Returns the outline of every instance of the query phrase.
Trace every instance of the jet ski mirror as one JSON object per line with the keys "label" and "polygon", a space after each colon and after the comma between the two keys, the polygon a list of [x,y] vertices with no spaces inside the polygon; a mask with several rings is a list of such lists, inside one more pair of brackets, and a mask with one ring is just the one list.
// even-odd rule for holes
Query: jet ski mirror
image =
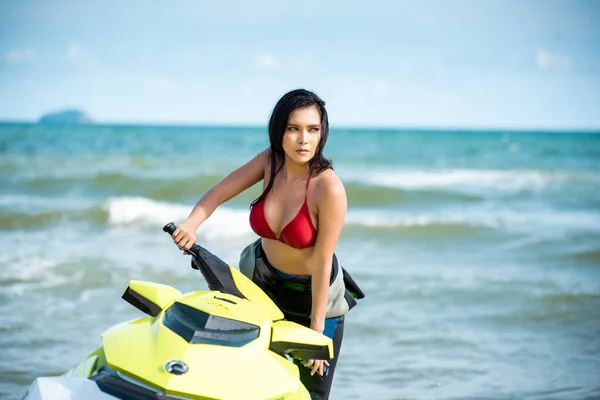
{"label": "jet ski mirror", "polygon": [[269,348],[272,351],[283,356],[288,355],[295,359],[306,359],[331,360],[334,356],[332,339],[309,329],[298,330],[298,324],[290,321],[281,320],[273,323],[272,328],[271,342]]}
{"label": "jet ski mirror", "polygon": [[171,304],[183,294],[180,291],[172,287],[156,283],[132,280],[123,294],[122,298],[143,312],[151,316],[155,317],[164,309]]}

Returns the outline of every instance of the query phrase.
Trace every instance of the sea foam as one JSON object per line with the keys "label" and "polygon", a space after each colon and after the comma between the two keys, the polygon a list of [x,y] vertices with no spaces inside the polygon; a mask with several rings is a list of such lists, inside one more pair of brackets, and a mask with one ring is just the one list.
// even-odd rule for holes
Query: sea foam
{"label": "sea foam", "polygon": [[403,170],[378,168],[371,170],[352,171],[340,168],[340,174],[344,182],[354,182],[408,190],[439,189],[463,192],[499,191],[504,192],[535,191],[540,190],[550,185],[563,183],[570,177],[565,174],[544,172],[535,170],[456,169],[440,170]]}
{"label": "sea foam", "polygon": [[[161,202],[141,197],[120,197],[109,199],[103,206],[108,214],[108,222],[112,225],[150,225],[165,224],[171,221],[177,223],[183,221],[189,215],[193,205],[187,205],[165,202]],[[249,209],[237,209],[220,206],[202,225],[197,234],[204,238],[211,239],[243,237],[252,234],[248,219]]]}
{"label": "sea foam", "polygon": [[372,208],[360,208],[348,210],[346,224],[371,228],[382,228],[386,229],[454,225],[477,228],[488,228],[511,232],[533,234],[545,237],[559,237],[566,234],[579,232],[600,233],[600,214],[592,211],[525,210],[516,210],[504,208],[477,207],[463,210],[455,209],[449,209],[429,212],[425,211],[409,213],[396,210],[384,210]]}

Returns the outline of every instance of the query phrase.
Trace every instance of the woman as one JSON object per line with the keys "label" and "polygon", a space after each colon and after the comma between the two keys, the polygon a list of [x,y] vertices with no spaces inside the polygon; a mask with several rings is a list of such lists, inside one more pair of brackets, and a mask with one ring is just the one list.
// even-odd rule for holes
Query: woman
{"label": "woman", "polygon": [[[261,238],[243,250],[239,269],[265,291],[282,310],[286,318],[302,324],[333,339],[335,356],[330,362],[323,360],[309,360],[304,363],[307,368],[300,368],[301,380],[315,398],[328,398],[342,340],[345,314],[356,302],[345,288],[344,278],[349,278],[337,263],[334,252],[346,215],[347,201],[344,186],[333,170],[331,162],[322,155],[327,139],[329,128],[325,103],[316,94],[299,88],[286,94],[277,103],[270,117],[269,128],[270,147],[233,172],[201,197],[184,223],[180,224],[173,234],[173,239],[180,249],[187,250],[196,242],[195,232],[218,206],[255,184],[263,179],[263,192],[251,205],[250,226]],[[324,365],[329,367],[328,377],[322,377]]]}

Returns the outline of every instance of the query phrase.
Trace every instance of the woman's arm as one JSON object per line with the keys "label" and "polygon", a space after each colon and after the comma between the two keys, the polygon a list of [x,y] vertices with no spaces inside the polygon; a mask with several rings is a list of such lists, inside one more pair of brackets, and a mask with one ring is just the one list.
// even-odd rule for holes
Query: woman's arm
{"label": "woman's arm", "polygon": [[270,149],[265,149],[248,162],[231,173],[203,195],[196,204],[189,215],[183,223],[179,225],[173,235],[174,242],[178,245],[180,249],[189,249],[196,241],[195,233],[199,227],[216,209],[220,205],[229,200],[258,182],[264,178],[265,165],[267,165]]}
{"label": "woman's arm", "polygon": [[337,175],[331,173],[324,182],[318,203],[318,233],[311,261],[312,278],[311,282],[312,292],[311,328],[321,333],[323,332],[327,306],[331,271],[334,251],[337,243],[346,217],[347,205],[346,193],[343,185]]}
{"label": "woman's arm", "polygon": [[[310,262],[312,275],[311,283],[312,291],[311,329],[323,334],[327,308],[330,278],[334,251],[342,229],[346,214],[347,202],[344,186],[337,176],[332,173],[323,182],[322,194],[317,202],[318,212],[318,235]],[[330,366],[326,360],[309,360],[304,366],[311,368],[311,376],[317,372],[323,376],[323,365]]]}

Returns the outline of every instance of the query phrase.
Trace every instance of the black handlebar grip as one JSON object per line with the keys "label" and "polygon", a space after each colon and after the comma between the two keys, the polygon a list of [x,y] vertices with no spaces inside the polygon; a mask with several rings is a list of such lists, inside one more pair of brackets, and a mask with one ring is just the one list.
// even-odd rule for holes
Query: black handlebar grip
{"label": "black handlebar grip", "polygon": [[[171,222],[169,223],[163,227],[163,231],[168,233],[172,236],[176,229],[175,223]],[[197,244],[193,244],[191,248],[187,251],[197,257],[198,257],[201,247]]]}
{"label": "black handlebar grip", "polygon": [[176,229],[175,223],[171,222],[169,223],[163,227],[163,231],[168,233],[171,235],[173,234]]}

